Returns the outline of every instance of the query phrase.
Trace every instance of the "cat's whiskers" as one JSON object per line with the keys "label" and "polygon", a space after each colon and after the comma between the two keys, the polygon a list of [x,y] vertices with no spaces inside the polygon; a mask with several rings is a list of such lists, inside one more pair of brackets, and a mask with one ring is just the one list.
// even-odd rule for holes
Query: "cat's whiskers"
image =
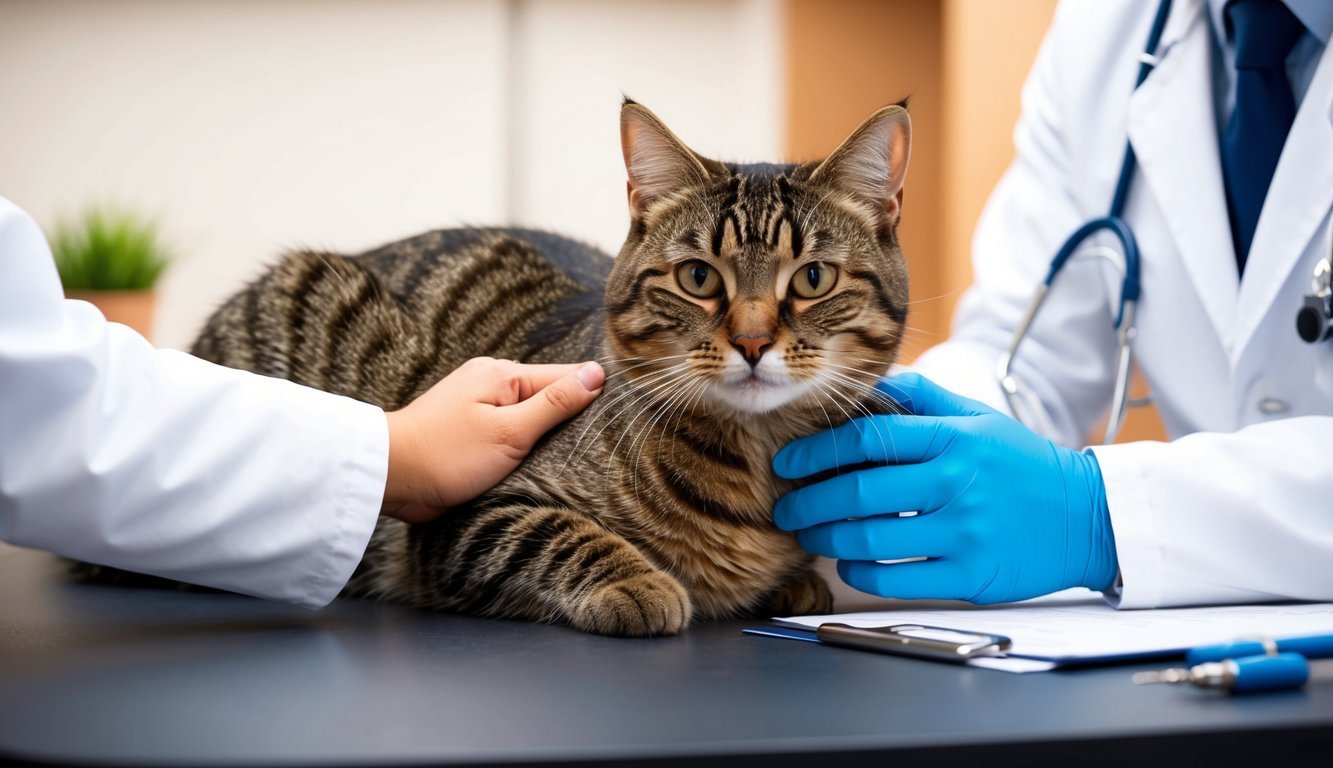
{"label": "cat's whiskers", "polygon": [[[869,416],[869,411],[842,393],[834,381],[821,381],[824,386],[824,392],[828,393],[829,397],[829,402],[842,413],[842,418],[845,424],[857,419],[852,413],[842,406],[840,399],[844,403],[851,403],[859,408],[862,413]],[[838,376],[838,373],[831,371],[824,371],[831,376]]]}
{"label": "cat's whiskers", "polygon": [[597,402],[583,431],[576,440],[561,470],[562,475],[571,462],[581,458],[588,448],[584,449],[583,453],[576,453],[589,431],[603,415],[608,416],[607,420],[589,443],[589,448],[614,421],[615,416],[623,411],[615,408],[628,398],[638,399],[645,394],[644,387],[669,378],[673,375],[688,368],[688,361],[646,375],[633,385],[627,386],[625,390],[618,393],[609,400]]}
{"label": "cat's whiskers", "polygon": [[[639,434],[631,438],[631,443],[627,451],[632,469],[632,478],[635,488],[637,489],[637,470],[642,452],[653,432],[653,426],[673,411],[677,402],[682,400],[689,391],[694,382],[689,382],[682,386],[672,389],[657,408],[652,411],[652,415]],[[674,383],[679,384],[685,383],[683,379]],[[660,439],[657,447],[660,448]],[[637,499],[637,490],[635,494]]]}
{"label": "cat's whiskers", "polygon": [[[854,405],[859,405],[850,400],[831,383],[820,379],[815,379],[817,393],[827,397],[830,403],[841,411],[846,419],[845,423],[849,424],[859,432],[861,431],[860,426],[855,424],[853,416],[837,402],[839,398]],[[841,466],[836,440],[833,444],[834,458],[834,466]],[[879,435],[880,440],[883,446],[883,436]],[[875,428],[878,435],[878,427]]]}
{"label": "cat's whiskers", "polygon": [[858,357],[844,353],[839,353],[839,356],[844,359],[868,364],[877,367],[883,367],[887,369],[890,366],[882,360],[863,358]]}
{"label": "cat's whiskers", "polygon": [[[825,372],[842,382],[854,392],[861,394],[882,407],[890,413],[901,413],[901,406],[885,394],[869,384],[840,372],[835,368],[844,368],[864,375],[863,371],[853,368],[836,364],[831,364]],[[871,417],[875,415],[864,403],[839,390],[834,390],[836,394],[843,398],[866,416]],[[888,451],[882,435],[879,430],[878,422],[870,417],[868,421],[876,431],[887,456]],[[892,433],[888,442],[892,443]],[[893,453],[896,457],[896,445]]]}
{"label": "cat's whiskers", "polygon": [[599,400],[595,403],[592,418],[576,443],[580,442],[597,417],[606,414],[614,415],[616,406],[626,399],[642,393],[644,387],[652,384],[672,375],[687,366],[687,363],[682,363],[643,375],[634,385],[626,385],[623,390],[616,393],[608,399]]}
{"label": "cat's whiskers", "polygon": [[[668,390],[679,383],[689,372],[685,372],[669,378],[663,383],[659,384],[649,391],[645,392],[639,397],[634,399],[630,404],[630,409],[645,401],[651,402],[657,399],[658,393]],[[640,408],[630,411],[630,419],[610,451],[610,455],[615,456],[623,455],[619,453],[619,446],[635,427],[640,417],[644,415],[645,408]],[[608,478],[613,464],[608,464],[604,477]]]}
{"label": "cat's whiskers", "polygon": [[[876,381],[884,375],[875,371],[877,370],[868,370],[862,367],[854,366],[836,362],[826,359],[820,362],[827,367],[843,370],[848,370],[866,376],[873,377]],[[881,367],[888,368],[882,361],[860,358],[844,355],[839,356],[845,359],[864,363],[877,368]]]}
{"label": "cat's whiskers", "polygon": [[[626,431],[618,438],[611,451],[611,455],[619,455],[619,446],[628,431],[644,413],[645,409],[643,406],[658,399],[659,394],[668,391],[688,374],[688,364],[680,364],[671,370],[671,375],[648,389],[640,391],[625,407],[621,409],[621,413],[630,413],[631,422],[626,427]],[[602,434],[600,430],[594,440]],[[607,427],[611,426],[609,421]]]}
{"label": "cat's whiskers", "polygon": [[[635,409],[639,404],[672,384],[680,374],[680,370],[668,370],[654,377],[659,382],[648,390],[632,389],[619,395],[605,406],[594,413],[588,424],[571,449],[562,467],[561,474],[567,469],[570,464],[581,460],[593,446],[597,445],[606,431],[621,418],[628,414],[629,421],[626,428],[631,428],[641,415],[641,411]],[[582,451],[577,450],[600,416],[606,416],[601,426],[588,442]],[[616,408],[621,403],[624,407]]]}
{"label": "cat's whiskers", "polygon": [[953,290],[931,297],[919,298],[907,301],[908,305],[920,304],[937,301],[948,298],[954,297],[959,292],[957,290]]}
{"label": "cat's whiskers", "polygon": [[[694,393],[677,420],[677,426],[681,418],[687,413],[693,413],[695,408],[707,392],[710,385],[709,381],[701,378],[694,389]],[[673,441],[672,446],[672,457],[674,461],[674,451],[679,441]]]}
{"label": "cat's whiskers", "polygon": [[[832,421],[831,417],[825,408],[820,397],[816,396],[814,401],[824,415],[829,430],[833,430],[835,426]],[[822,393],[826,385],[817,378],[812,379],[816,393]],[[835,465],[840,463],[838,459],[838,449],[835,441],[833,447]]]}
{"label": "cat's whiskers", "polygon": [[909,413],[902,405],[889,394],[878,388],[879,383],[888,388],[894,387],[890,379],[881,377],[877,379],[875,386],[858,381],[857,384],[862,388],[879,403],[887,408],[891,413],[901,415]]}
{"label": "cat's whiskers", "polygon": [[[700,379],[695,379],[671,394],[664,405],[654,416],[645,427],[641,436],[637,437],[638,443],[637,451],[633,440],[629,449],[632,469],[631,478],[632,492],[636,501],[639,497],[638,484],[638,470],[643,458],[643,453],[658,421],[669,422],[673,412],[688,399],[690,394],[703,383]],[[656,450],[660,453],[662,436],[668,430],[664,429],[658,432]]]}
{"label": "cat's whiskers", "polygon": [[[687,352],[681,354],[648,358],[641,356],[635,356],[617,359],[609,358],[600,362],[604,368],[613,368],[606,373],[608,379],[618,376],[627,376],[629,372],[644,367],[673,360],[688,358],[692,353]],[[643,361],[633,365],[625,366],[621,364],[634,360]]]}
{"label": "cat's whiskers", "polygon": [[[883,378],[883,374],[873,370],[867,370],[863,367],[834,362],[829,360],[824,360],[822,363],[824,367],[831,370],[846,371],[851,372],[851,377],[860,382],[870,386],[877,382]],[[876,364],[876,361],[864,361],[869,364]],[[860,377],[867,377],[869,381],[862,381]]]}
{"label": "cat's whiskers", "polygon": [[[696,377],[693,381],[688,383],[682,390],[677,403],[673,408],[672,415],[668,417],[662,428],[657,435],[656,451],[660,454],[662,436],[674,431],[687,411],[687,404],[693,401],[693,395],[702,387],[706,385],[705,381]],[[670,443],[671,458],[674,463],[676,442]]]}
{"label": "cat's whiskers", "polygon": [[[902,389],[888,380],[885,380],[884,385],[887,389]],[[901,405],[897,406],[900,410],[896,411],[896,413],[904,414],[908,414],[911,412]]]}
{"label": "cat's whiskers", "polygon": [[898,414],[903,413],[902,406],[874,385],[864,382],[830,368],[826,372],[830,375],[838,377],[849,385],[856,391],[863,394],[877,404],[886,409],[889,413]]}
{"label": "cat's whiskers", "polygon": [[[840,398],[847,402],[868,418],[863,423],[869,425],[874,431],[880,443],[884,455],[889,456],[889,446],[893,444],[893,457],[897,457],[896,445],[890,432],[887,444],[884,438],[884,434],[880,429],[878,421],[873,418],[875,414],[862,403],[833,386],[829,391],[835,396]],[[865,386],[834,371],[827,371],[831,374],[860,387]],[[854,427],[860,432],[862,427],[855,425],[853,418],[848,418],[849,423],[854,423]]]}
{"label": "cat's whiskers", "polygon": [[[865,393],[878,403],[893,412],[899,412],[901,406],[885,393],[879,390],[875,386],[883,377],[852,366],[844,365],[825,360],[824,364],[828,373],[837,375],[845,379],[850,383],[854,384],[857,390]],[[857,374],[874,377],[874,383],[861,381],[855,377],[839,372],[839,370],[847,370]]]}

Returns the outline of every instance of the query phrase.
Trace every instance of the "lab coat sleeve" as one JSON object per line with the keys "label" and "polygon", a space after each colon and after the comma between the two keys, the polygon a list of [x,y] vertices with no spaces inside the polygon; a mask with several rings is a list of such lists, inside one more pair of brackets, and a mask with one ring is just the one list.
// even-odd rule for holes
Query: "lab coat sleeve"
{"label": "lab coat sleeve", "polygon": [[[911,366],[945,388],[986,403],[1005,413],[1011,413],[997,381],[996,365],[1060,245],[1077,228],[1109,207],[1110,193],[1093,208],[1080,199],[1067,123],[1064,70],[1059,64],[1081,41],[1063,32],[1065,9],[1062,5],[1023,89],[1021,118],[1015,129],[1016,158],[988,200],[973,240],[974,283],[960,301],[949,340],[926,351]],[[1066,446],[1079,447],[1109,405],[1114,369],[1113,295],[1107,293],[1108,262],[1084,254],[1068,262],[1015,359],[1014,374],[1044,404],[1055,431],[1049,437]]]}
{"label": "lab coat sleeve", "polygon": [[1333,444],[1333,416],[1307,416],[1253,425],[1231,434],[1194,433],[1168,443],[1140,442],[1092,448],[1103,473],[1123,584],[1111,599],[1122,608],[1144,608],[1202,604],[1245,603],[1287,599],[1333,601],[1333,514],[1333,466],[1327,448]]}
{"label": "lab coat sleeve", "polygon": [[90,303],[64,300],[47,244],[32,219],[0,197],[0,539],[90,562],[313,607],[323,606],[337,595],[361,558],[378,517],[387,475],[388,437],[385,415],[376,407],[287,382],[217,366],[178,351],[160,350],[123,325],[108,323]]}

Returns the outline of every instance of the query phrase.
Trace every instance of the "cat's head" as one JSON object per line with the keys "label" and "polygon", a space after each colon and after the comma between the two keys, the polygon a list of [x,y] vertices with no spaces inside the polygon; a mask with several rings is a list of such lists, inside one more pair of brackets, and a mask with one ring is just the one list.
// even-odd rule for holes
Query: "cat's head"
{"label": "cat's head", "polygon": [[903,105],[887,106],[868,117],[826,160],[794,165],[740,165],[709,160],[688,148],[651,111],[627,99],[621,110],[621,136],[627,172],[631,228],[608,282],[606,295],[608,338],[614,362],[637,388],[706,406],[723,413],[762,413],[794,407],[850,415],[895,358],[905,326],[909,282],[897,235],[910,142],[910,120]]}

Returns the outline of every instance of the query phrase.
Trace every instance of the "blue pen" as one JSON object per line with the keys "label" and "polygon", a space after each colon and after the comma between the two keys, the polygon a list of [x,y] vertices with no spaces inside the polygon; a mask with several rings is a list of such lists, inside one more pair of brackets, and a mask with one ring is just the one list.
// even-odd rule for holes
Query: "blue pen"
{"label": "blue pen", "polygon": [[1239,694],[1299,688],[1309,679],[1309,665],[1305,656],[1290,651],[1271,655],[1255,655],[1204,662],[1185,668],[1136,673],[1133,677],[1134,684],[1168,683],[1173,684],[1188,683],[1200,688],[1219,689]]}
{"label": "blue pen", "polygon": [[1191,666],[1202,663],[1260,655],[1271,655],[1281,652],[1297,653],[1309,659],[1333,658],[1333,634],[1296,637],[1276,640],[1269,639],[1239,640],[1234,642],[1207,646],[1199,646],[1189,651],[1186,658],[1187,665]]}

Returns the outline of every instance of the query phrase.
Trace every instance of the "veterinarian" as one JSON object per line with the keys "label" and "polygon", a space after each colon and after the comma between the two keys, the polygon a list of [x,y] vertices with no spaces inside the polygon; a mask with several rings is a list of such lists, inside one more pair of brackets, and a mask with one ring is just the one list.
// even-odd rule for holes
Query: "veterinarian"
{"label": "veterinarian", "polygon": [[[924,353],[911,372],[881,383],[911,413],[855,423],[790,444],[774,460],[777,473],[798,478],[838,466],[875,463],[781,497],[774,518],[812,552],[838,559],[841,578],[860,590],[891,597],[961,599],[981,603],[1019,600],[1078,585],[1100,590],[1121,608],[1253,602],[1287,598],[1333,601],[1333,341],[1327,340],[1328,267],[1333,187],[1333,3],[1320,0],[1177,0],[1167,9],[1156,49],[1141,59],[1159,3],[1078,1],[1061,4],[1024,90],[1016,159],[992,195],[974,238],[975,282],[958,307],[952,339]],[[1009,368],[1050,426],[1044,437],[1014,418],[996,372],[1057,249],[1084,222],[1107,215],[1128,142],[1137,160],[1122,213],[1141,250],[1141,295],[1132,350],[1172,439],[1083,448],[1114,395],[1123,268],[1105,259],[1076,257],[1062,270]],[[1150,71],[1135,89],[1141,60]]]}
{"label": "veterinarian", "polygon": [[605,374],[597,364],[531,365],[477,358],[463,365],[399,412],[386,413],[374,406],[281,380],[217,366],[178,351],[160,350],[125,326],[108,323],[91,304],[65,300],[49,248],[37,225],[12,203],[0,197],[0,539],[90,562],[319,608],[336,597],[360,561],[380,512],[411,522],[425,522],[492,487],[515,467],[545,432],[585,408],[600,392]]}

